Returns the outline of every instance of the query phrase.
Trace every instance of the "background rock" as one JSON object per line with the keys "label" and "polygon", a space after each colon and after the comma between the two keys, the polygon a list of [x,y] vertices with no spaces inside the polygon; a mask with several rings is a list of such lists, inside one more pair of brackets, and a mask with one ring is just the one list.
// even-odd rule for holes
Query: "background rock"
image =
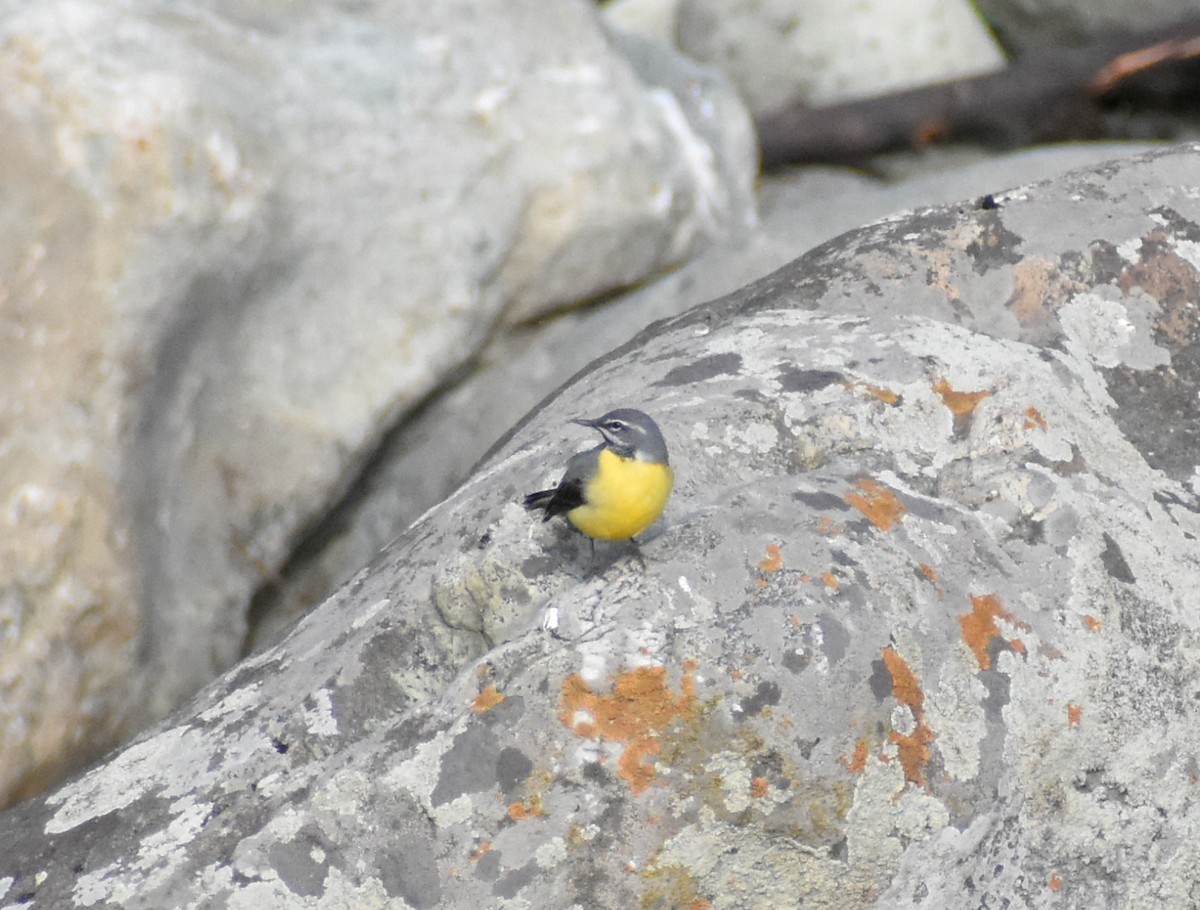
{"label": "background rock", "polygon": [[678,46],[690,57],[711,64],[727,74],[741,92],[753,114],[768,114],[795,102],[821,106],[998,70],[1003,66],[1004,58],[972,4],[958,0],[910,0],[906,3],[872,2],[845,3],[827,0],[680,0],[676,23]]}
{"label": "background rock", "polygon": [[[1190,840],[1199,816],[1198,620],[1187,598],[1197,578],[1195,299],[1200,284],[1198,146],[1110,165],[997,197],[998,206],[925,210],[850,232],[744,290],[661,324],[594,365],[516,432],[471,479],[274,648],[233,670],[172,719],[78,781],[0,816],[0,897],[57,906],[271,906],[402,901],[411,906],[781,906],[801,900],[829,907],[989,906],[1006,900],[1032,907],[1188,907],[1200,890]],[[521,492],[553,477],[582,438],[562,420],[617,401],[647,406],[665,427],[679,481],[660,533],[635,553],[602,546],[598,561],[560,524],[537,524],[515,503]],[[556,638],[538,627],[552,609],[560,617]]]}
{"label": "background rock", "polygon": [[499,324],[536,315],[650,276],[753,216],[754,140],[745,110],[721,81],[663,50],[608,37],[586,1],[391,5],[145,3],[134,7],[93,0],[0,4],[0,167],[6,176],[0,206],[0,522],[0,801],[29,791],[194,690],[242,654],[251,592],[277,571],[298,536],[345,487],[388,426],[466,364]]}

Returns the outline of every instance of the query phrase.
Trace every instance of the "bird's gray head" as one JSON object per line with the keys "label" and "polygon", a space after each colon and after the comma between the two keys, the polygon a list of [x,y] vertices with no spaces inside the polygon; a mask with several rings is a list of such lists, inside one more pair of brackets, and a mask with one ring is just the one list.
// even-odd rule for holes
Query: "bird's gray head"
{"label": "bird's gray head", "polygon": [[598,418],[592,419],[575,418],[572,422],[593,428],[600,432],[607,446],[623,457],[655,463],[669,464],[667,448],[662,434],[654,420],[642,411],[628,408],[620,408],[611,411]]}

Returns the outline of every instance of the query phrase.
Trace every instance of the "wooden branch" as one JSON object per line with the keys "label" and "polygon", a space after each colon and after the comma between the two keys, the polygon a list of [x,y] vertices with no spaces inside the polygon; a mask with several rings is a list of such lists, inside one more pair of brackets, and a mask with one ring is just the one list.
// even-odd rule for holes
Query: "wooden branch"
{"label": "wooden branch", "polygon": [[1116,88],[1121,82],[1153,67],[1200,56],[1200,35],[1186,40],[1172,39],[1120,55],[1100,70],[1088,85],[1089,93],[1098,98]]}
{"label": "wooden branch", "polygon": [[886,151],[916,147],[951,138],[1011,147],[1049,139],[1093,138],[1102,132],[1097,101],[1131,77],[1163,64],[1200,56],[1200,19],[1194,18],[1166,29],[1127,35],[1073,48],[1048,48],[1019,59],[1001,72],[823,108],[798,104],[757,120],[763,168],[798,163],[856,161]]}

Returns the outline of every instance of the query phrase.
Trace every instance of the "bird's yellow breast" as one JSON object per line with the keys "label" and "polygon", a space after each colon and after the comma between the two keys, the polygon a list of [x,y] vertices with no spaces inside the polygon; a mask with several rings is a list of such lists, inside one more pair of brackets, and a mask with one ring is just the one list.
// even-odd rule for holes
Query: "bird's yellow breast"
{"label": "bird's yellow breast", "polygon": [[599,453],[596,473],[588,481],[584,490],[584,503],[567,513],[568,520],[587,536],[608,540],[621,540],[631,538],[649,527],[662,513],[673,486],[673,472],[668,465],[623,458],[608,448]]}

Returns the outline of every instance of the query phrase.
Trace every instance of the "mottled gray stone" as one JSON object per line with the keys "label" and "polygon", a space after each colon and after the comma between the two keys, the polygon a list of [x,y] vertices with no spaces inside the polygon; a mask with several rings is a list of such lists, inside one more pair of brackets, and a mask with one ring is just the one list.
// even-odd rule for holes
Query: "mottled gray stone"
{"label": "mottled gray stone", "polygon": [[[1195,349],[1200,261],[1200,146],[1088,170],[996,197],[999,206],[928,209],[852,231],[736,293],[661,323],[596,363],[514,431],[458,492],[427,514],[276,647],[241,664],[166,722],[76,781],[0,816],[0,901],[94,907],[362,905],[476,907],[965,907],[1188,907],[1200,896],[1192,835],[1200,818],[1199,618],[1189,598],[1200,580],[1200,505],[1187,455],[1164,449],[1156,424],[1171,422],[1188,448],[1199,384],[1186,366]],[[661,524],[639,547],[589,546],[559,523],[539,524],[517,504],[521,493],[553,478],[582,433],[563,420],[616,403],[643,405],[659,419],[672,452],[678,486]],[[1136,416],[1117,403],[1122,387],[1165,388],[1173,394],[1144,396]],[[533,769],[508,793],[500,788],[515,749]],[[718,357],[724,368],[693,375],[681,367]]]}

